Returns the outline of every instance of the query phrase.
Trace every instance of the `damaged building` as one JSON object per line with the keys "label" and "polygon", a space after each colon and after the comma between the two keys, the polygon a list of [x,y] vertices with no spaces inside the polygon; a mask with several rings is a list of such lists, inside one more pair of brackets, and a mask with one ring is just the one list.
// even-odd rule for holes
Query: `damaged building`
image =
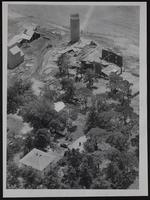
{"label": "damaged building", "polygon": [[21,39],[21,44],[28,42],[28,43],[33,41],[34,40],[39,38],[40,36],[41,35],[32,29],[25,29],[22,35],[21,34],[22,41]]}
{"label": "damaged building", "polygon": [[73,77],[73,78],[81,76],[86,73],[87,69],[91,69],[95,74],[97,77],[101,77],[106,78],[110,75],[111,71],[119,74],[122,73],[123,59],[121,55],[114,52],[113,50],[109,51],[103,48],[101,52],[101,48],[96,42],[88,40],[83,41],[83,43],[81,39],[81,41],[77,42],[74,44],[59,52],[60,54],[59,58],[58,59],[58,66],[62,66],[62,69],[65,70],[70,78]]}
{"label": "damaged building", "polygon": [[113,63],[117,65],[121,68],[122,68],[123,64],[123,58],[119,52],[115,52],[111,49],[102,49],[102,59],[107,61],[111,63]]}

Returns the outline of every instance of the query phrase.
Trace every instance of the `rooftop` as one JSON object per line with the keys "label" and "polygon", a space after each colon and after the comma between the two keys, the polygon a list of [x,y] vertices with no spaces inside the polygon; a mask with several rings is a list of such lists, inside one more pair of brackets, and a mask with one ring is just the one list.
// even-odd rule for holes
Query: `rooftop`
{"label": "rooftop", "polygon": [[87,140],[87,137],[84,135],[80,137],[67,147],[70,149],[79,149],[79,150],[81,153],[84,149],[84,144]]}
{"label": "rooftop", "polygon": [[22,56],[23,54],[23,53],[18,46],[15,46],[10,49],[8,50],[14,55],[20,52]]}
{"label": "rooftop", "polygon": [[106,50],[110,52],[114,53],[118,55],[122,55],[120,51],[118,50],[116,50],[112,48],[103,48],[103,50]]}
{"label": "rooftop", "polygon": [[65,104],[61,101],[59,102],[54,103],[54,109],[58,112],[62,110],[65,106]]}
{"label": "rooftop", "polygon": [[56,156],[52,151],[51,154],[49,154],[35,148],[34,149],[24,156],[19,162],[23,164],[31,167],[38,170],[43,171],[49,164],[55,160]]}
{"label": "rooftop", "polygon": [[113,64],[111,64],[106,67],[102,69],[102,72],[109,76],[111,72],[115,72],[115,73],[119,71],[121,69],[119,67]]}
{"label": "rooftop", "polygon": [[22,40],[21,35],[15,35],[8,43],[8,47],[10,47],[14,45],[15,45]]}
{"label": "rooftop", "polygon": [[100,63],[101,62],[100,59],[101,52],[97,49],[91,49],[91,51],[87,53],[83,56],[82,56],[81,60],[83,61],[90,62],[95,62]]}

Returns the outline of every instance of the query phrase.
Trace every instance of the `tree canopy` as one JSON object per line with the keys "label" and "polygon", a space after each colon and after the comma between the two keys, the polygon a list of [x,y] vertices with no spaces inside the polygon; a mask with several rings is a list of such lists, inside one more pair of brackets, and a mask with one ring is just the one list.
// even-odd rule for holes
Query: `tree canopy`
{"label": "tree canopy", "polygon": [[7,89],[7,111],[8,115],[10,113],[16,113],[17,111],[20,107],[21,106],[25,103],[33,100],[36,97],[33,94],[31,87],[31,82],[29,81],[24,81],[20,79],[19,80],[17,79],[14,84],[15,85],[13,85]]}

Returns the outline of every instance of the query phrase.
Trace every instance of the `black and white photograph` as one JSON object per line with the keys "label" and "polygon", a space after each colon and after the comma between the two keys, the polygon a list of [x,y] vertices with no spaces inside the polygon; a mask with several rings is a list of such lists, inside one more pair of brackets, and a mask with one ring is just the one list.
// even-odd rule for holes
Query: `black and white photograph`
{"label": "black and white photograph", "polygon": [[20,197],[83,196],[134,196],[147,195],[148,190],[147,159],[147,85],[146,40],[146,3],[138,2],[68,2],[3,2],[3,134],[3,192],[6,197]]}

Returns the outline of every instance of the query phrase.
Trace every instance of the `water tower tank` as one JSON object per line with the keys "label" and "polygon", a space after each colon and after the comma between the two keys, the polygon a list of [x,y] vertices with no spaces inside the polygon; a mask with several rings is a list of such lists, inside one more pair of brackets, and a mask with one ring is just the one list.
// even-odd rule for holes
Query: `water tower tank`
{"label": "water tower tank", "polygon": [[71,38],[71,42],[73,43],[79,41],[80,37],[80,23],[79,14],[74,14],[70,15],[70,24]]}

